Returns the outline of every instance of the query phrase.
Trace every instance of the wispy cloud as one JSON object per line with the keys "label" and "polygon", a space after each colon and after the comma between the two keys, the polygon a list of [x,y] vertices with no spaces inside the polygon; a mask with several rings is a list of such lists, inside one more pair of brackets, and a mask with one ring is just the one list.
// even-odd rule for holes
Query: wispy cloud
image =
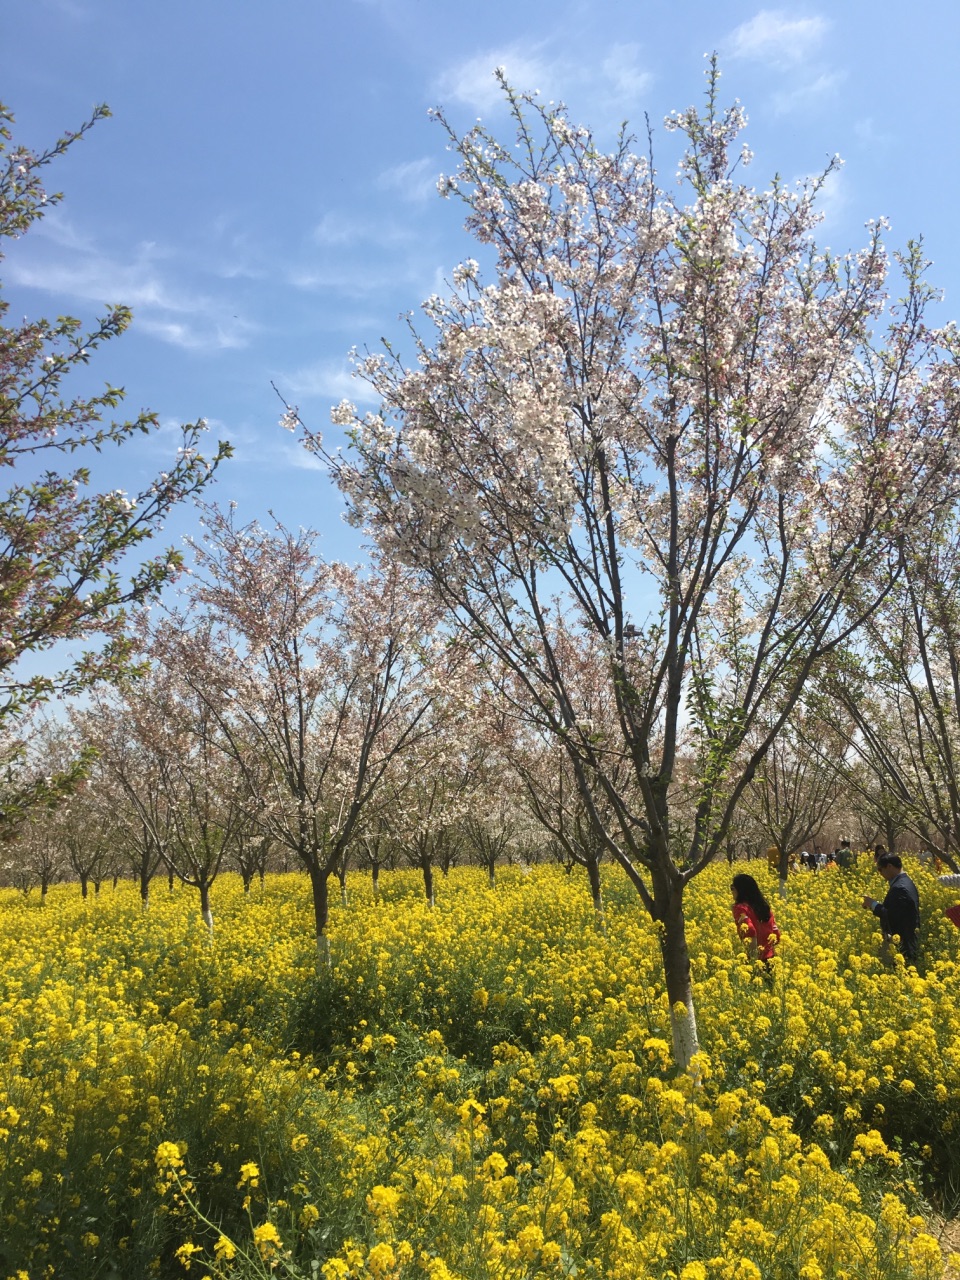
{"label": "wispy cloud", "polygon": [[31,229],[31,235],[50,241],[63,248],[88,253],[95,252],[95,242],[89,235],[81,231],[66,214],[62,207],[51,205],[46,208],[42,220]]}
{"label": "wispy cloud", "polygon": [[538,92],[548,100],[568,99],[575,107],[576,114],[595,122],[599,120],[616,123],[637,113],[642,98],[653,82],[653,76],[643,63],[641,46],[631,42],[614,42],[594,58],[573,59],[565,52],[551,53],[546,41],[528,46],[518,44],[494,47],[453,64],[436,77],[435,90],[443,103],[460,103],[481,114],[490,114],[504,105],[504,97],[494,72],[502,67],[508,83],[523,92]]}
{"label": "wispy cloud", "polygon": [[834,169],[823,181],[817,197],[816,206],[822,216],[822,226],[827,229],[839,222],[850,204],[850,193],[842,171]]}
{"label": "wispy cloud", "polygon": [[854,124],[854,132],[860,141],[872,147],[887,147],[893,140],[893,134],[878,129],[872,116],[857,120]]}
{"label": "wispy cloud", "polygon": [[337,248],[348,245],[369,244],[380,246],[395,246],[412,241],[415,237],[415,228],[396,219],[378,218],[365,218],[361,216],[343,214],[337,211],[328,211],[313,228],[312,237],[315,243],[323,247]]}
{"label": "wispy cloud", "polygon": [[438,172],[436,160],[431,156],[393,166],[379,175],[376,183],[381,189],[395,191],[404,199],[411,202],[421,203],[436,195]]}
{"label": "wispy cloud", "polygon": [[632,104],[651,88],[654,76],[643,67],[641,60],[641,47],[634,43],[626,43],[613,47],[603,62],[602,69],[603,80],[606,84],[608,97],[612,100]]}
{"label": "wispy cloud", "polygon": [[834,72],[823,72],[812,80],[797,84],[793,87],[777,90],[773,95],[772,101],[774,109],[778,114],[787,114],[802,109],[811,109],[833,96],[843,79],[841,74]]}
{"label": "wispy cloud", "polygon": [[764,10],[758,12],[753,18],[737,27],[724,43],[724,52],[731,56],[763,61],[782,66],[796,64],[803,61],[817,48],[830,26],[829,21],[821,16],[797,17],[783,10]]}
{"label": "wispy cloud", "polygon": [[236,316],[229,320],[200,323],[160,319],[146,315],[136,322],[140,329],[168,343],[188,350],[235,349],[247,347],[256,327]]}
{"label": "wispy cloud", "polygon": [[495,74],[495,70],[502,67],[509,83],[527,91],[541,91],[550,96],[551,87],[563,83],[563,67],[560,59],[552,60],[544,56],[542,46],[527,49],[515,44],[494,48],[467,58],[444,71],[438,78],[437,88],[442,100],[457,102],[479,111],[492,111],[502,103],[503,95]]}
{"label": "wispy cloud", "polygon": [[329,465],[301,444],[285,442],[274,451],[283,466],[301,470],[329,473]]}
{"label": "wispy cloud", "polygon": [[295,288],[312,291],[330,291],[352,299],[362,299],[374,293],[386,296],[400,287],[419,281],[423,274],[422,226],[413,208],[403,209],[393,200],[390,212],[380,217],[349,217],[336,211],[327,212],[313,230],[310,238],[314,245],[287,268],[286,278]]}
{"label": "wispy cloud", "polygon": [[370,404],[375,402],[376,397],[367,383],[353,375],[352,366],[346,359],[340,360],[322,359],[292,371],[278,375],[275,380],[280,390],[288,401],[302,402],[321,398],[331,404],[346,399],[359,403]]}
{"label": "wispy cloud", "polygon": [[171,278],[170,252],[152,243],[141,244],[127,260],[102,253],[80,234],[66,235],[67,224],[54,225],[54,241],[66,252],[58,256],[30,254],[16,255],[7,262],[7,276],[12,284],[94,304],[98,307],[120,304],[132,307],[137,328],[175,346],[195,351],[246,347],[256,326],[234,311],[232,302],[177,285]]}
{"label": "wispy cloud", "polygon": [[93,16],[90,5],[77,0],[41,0],[47,7],[57,13],[75,20],[90,20]]}
{"label": "wispy cloud", "polygon": [[341,246],[355,242],[364,236],[362,221],[336,212],[329,212],[324,214],[312,233],[312,239],[321,246]]}

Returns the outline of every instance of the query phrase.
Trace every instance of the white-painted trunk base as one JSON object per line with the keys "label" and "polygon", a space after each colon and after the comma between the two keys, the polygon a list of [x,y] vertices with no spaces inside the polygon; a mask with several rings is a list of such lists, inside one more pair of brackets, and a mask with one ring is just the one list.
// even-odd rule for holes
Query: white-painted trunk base
{"label": "white-painted trunk base", "polygon": [[788,896],[787,884],[788,884],[786,879],[778,879],[778,891],[781,899],[786,900]]}
{"label": "white-painted trunk base", "polygon": [[688,1005],[678,1004],[671,1008],[671,1030],[675,1061],[682,1071],[689,1070],[691,1060],[699,1051],[699,1044],[695,1012],[691,1001]]}
{"label": "white-painted trunk base", "polygon": [[209,939],[212,941],[214,934],[214,917],[211,909],[207,908],[201,914],[205,925],[208,931]]}

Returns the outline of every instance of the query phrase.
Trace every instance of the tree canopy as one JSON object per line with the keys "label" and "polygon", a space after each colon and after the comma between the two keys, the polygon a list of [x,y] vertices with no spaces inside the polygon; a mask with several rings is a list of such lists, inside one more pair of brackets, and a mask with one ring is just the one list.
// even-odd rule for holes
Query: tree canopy
{"label": "tree canopy", "polygon": [[[127,606],[152,598],[180,568],[180,553],[170,548],[143,559],[142,546],[158,532],[171,508],[204,487],[230,447],[221,442],[210,459],[198,452],[206,424],[201,421],[181,427],[179,447],[169,465],[137,493],[97,489],[94,469],[97,453],[158,428],[157,415],[145,411],[126,421],[105,420],[123,402],[123,389],[109,384],[97,395],[72,394],[71,382],[103,343],[122,334],[132,319],[128,308],[115,305],[89,328],[70,315],[0,326],[0,467],[7,468],[8,482],[0,494],[0,761],[6,765],[9,782],[2,795],[2,817],[8,821],[39,797],[53,798],[74,779],[71,769],[52,778],[43,771],[26,778],[16,767],[23,753],[19,730],[28,709],[54,695],[76,693],[103,680],[113,680],[128,669],[133,652],[125,627]],[[101,105],[77,132],[64,134],[49,150],[36,153],[13,141],[10,112],[0,107],[0,240],[16,240],[30,230],[62,196],[44,189],[44,171],[110,112]],[[64,643],[61,670],[25,671],[21,659]],[[10,304],[0,296],[0,321],[6,320]]]}
{"label": "tree canopy", "polygon": [[[742,109],[720,109],[715,64],[708,75],[706,107],[678,113],[666,122],[685,143],[676,191],[662,190],[652,159],[636,153],[626,131],[608,154],[563,111],[504,85],[517,133],[507,145],[478,124],[462,136],[437,112],[458,164],[443,190],[466,205],[466,226],[494,257],[489,282],[474,259],[457,267],[449,294],[427,300],[411,366],[390,346],[357,362],[381,406],[365,416],[343,402],[332,416],[351,431],[352,455],[330,459],[357,523],[367,525],[383,550],[411,566],[485,651],[524,686],[530,718],[563,744],[594,827],[660,926],[663,954],[678,1058],[687,1063],[697,1046],[682,909],[683,889],[722,849],[735,808],[820,661],[868,620],[900,571],[895,538],[957,492],[960,335],[928,325],[932,291],[919,245],[895,256],[903,295],[891,302],[882,223],[870,224],[864,248],[842,257],[816,247],[817,199],[824,175],[791,189],[778,180],[756,190],[743,181]],[[596,733],[564,649],[575,638],[602,651],[614,717]],[[673,807],[683,760],[696,778],[695,820],[678,832]]]}

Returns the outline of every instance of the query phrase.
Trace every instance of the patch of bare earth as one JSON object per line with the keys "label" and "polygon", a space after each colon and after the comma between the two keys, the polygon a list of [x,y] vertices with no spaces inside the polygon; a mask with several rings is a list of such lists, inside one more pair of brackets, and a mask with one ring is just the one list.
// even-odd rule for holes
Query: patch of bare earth
{"label": "patch of bare earth", "polygon": [[954,1256],[954,1265],[948,1264],[944,1273],[944,1280],[960,1280],[960,1218],[943,1219],[935,1215],[928,1220],[927,1229],[938,1241],[946,1257]]}

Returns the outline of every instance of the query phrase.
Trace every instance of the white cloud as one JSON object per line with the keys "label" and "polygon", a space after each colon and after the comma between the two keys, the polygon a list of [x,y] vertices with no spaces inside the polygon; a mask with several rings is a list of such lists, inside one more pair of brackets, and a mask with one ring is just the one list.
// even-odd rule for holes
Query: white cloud
{"label": "white cloud", "polygon": [[893,134],[878,129],[872,116],[857,120],[854,124],[854,132],[860,141],[872,147],[885,147],[893,141]]}
{"label": "white cloud", "polygon": [[43,219],[31,229],[31,235],[51,241],[61,247],[76,251],[93,252],[95,248],[93,240],[87,235],[81,232],[67,216],[62,208],[55,205],[50,205],[45,209]]}
{"label": "white cloud", "polygon": [[850,203],[849,190],[842,171],[835,169],[824,179],[816,200],[816,206],[823,218],[822,225],[828,229],[839,221]]}
{"label": "white cloud", "polygon": [[209,350],[240,349],[248,346],[254,326],[238,317],[233,317],[232,321],[209,321],[198,323],[160,319],[146,315],[139,319],[135,318],[134,323],[136,327],[170,344],[189,350]]}
{"label": "white cloud", "polygon": [[497,68],[503,67],[508,83],[521,90],[531,92],[540,89],[550,97],[550,85],[563,83],[564,71],[561,63],[544,58],[538,49],[525,50],[516,44],[476,54],[443,72],[437,81],[437,89],[442,99],[462,103],[477,111],[488,112],[503,104],[503,93],[495,74]]}
{"label": "white cloud", "polygon": [[289,402],[300,402],[304,400],[323,399],[332,404],[346,398],[357,403],[375,403],[376,397],[367,383],[353,376],[352,365],[346,360],[322,359],[293,371],[278,376],[275,380],[280,390]]}
{"label": "white cloud", "polygon": [[45,0],[47,7],[58,13],[75,20],[90,20],[93,16],[90,6],[75,0]]}
{"label": "white cloud", "polygon": [[377,184],[381,189],[397,191],[406,201],[421,203],[437,194],[438,169],[436,160],[432,157],[426,157],[421,159],[398,164],[381,173],[377,180]]}
{"label": "white cloud", "polygon": [[824,72],[811,81],[799,84],[793,87],[779,90],[773,95],[772,101],[774,109],[779,115],[816,107],[825,99],[833,95],[843,78],[840,74],[833,72]]}
{"label": "white cloud", "polygon": [[285,442],[276,449],[274,456],[278,457],[281,464],[299,470],[316,471],[329,473],[329,465],[301,444]]}
{"label": "white cloud", "polygon": [[525,48],[518,44],[496,47],[470,57],[450,67],[438,77],[435,87],[441,101],[462,103],[479,113],[489,113],[504,105],[504,97],[495,74],[496,68],[503,67],[508,84],[520,92],[539,92],[546,101],[563,99],[575,103],[574,116],[591,121],[597,128],[604,122],[618,124],[625,118],[636,116],[642,104],[639,100],[652,84],[654,78],[641,61],[641,46],[633,42],[611,43],[594,58],[572,58],[563,53],[553,56],[546,51],[545,43]]}
{"label": "white cloud", "polygon": [[607,87],[607,92],[610,99],[632,105],[649,89],[653,81],[653,75],[642,67],[640,60],[640,46],[631,42],[614,46],[602,64],[603,82]]}
{"label": "white cloud", "polygon": [[141,244],[131,259],[124,261],[99,252],[80,236],[68,237],[55,227],[55,242],[72,251],[67,259],[27,253],[8,260],[7,277],[12,284],[91,303],[98,308],[120,304],[132,307],[137,328],[175,346],[196,350],[214,350],[247,346],[255,326],[233,311],[233,303],[177,287],[157,265],[171,255],[151,243]]}
{"label": "white cloud", "polygon": [[312,239],[322,247],[337,248],[365,243],[383,246],[394,246],[408,243],[415,238],[416,232],[414,225],[404,225],[396,219],[366,219],[362,217],[346,215],[335,211],[326,212],[312,232]]}
{"label": "white cloud", "polygon": [[327,212],[313,230],[312,237],[316,243],[326,246],[339,246],[355,242],[365,234],[361,221],[335,212]]}
{"label": "white cloud", "polygon": [[831,24],[821,16],[795,17],[782,10],[763,10],[758,12],[753,18],[736,28],[725,43],[725,51],[732,56],[765,61],[778,65],[795,64],[804,60],[820,42]]}

